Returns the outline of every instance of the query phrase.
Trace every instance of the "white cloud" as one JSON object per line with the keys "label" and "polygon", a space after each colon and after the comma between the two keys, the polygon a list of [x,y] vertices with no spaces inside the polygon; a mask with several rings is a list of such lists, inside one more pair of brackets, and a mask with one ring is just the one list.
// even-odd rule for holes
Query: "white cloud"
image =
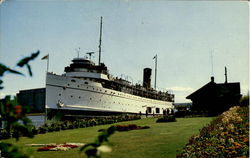
{"label": "white cloud", "polygon": [[166,88],[169,89],[173,91],[184,92],[190,92],[194,91],[193,88],[189,87],[181,87],[178,86],[174,87]]}

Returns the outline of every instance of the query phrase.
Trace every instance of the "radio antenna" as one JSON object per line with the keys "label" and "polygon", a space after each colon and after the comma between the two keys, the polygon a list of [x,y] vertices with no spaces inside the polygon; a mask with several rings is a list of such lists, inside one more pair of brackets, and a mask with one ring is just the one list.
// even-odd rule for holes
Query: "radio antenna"
{"label": "radio antenna", "polygon": [[214,72],[213,68],[214,70],[213,65],[213,51],[214,50],[210,51],[211,59],[211,64],[212,76],[214,76]]}
{"label": "radio antenna", "polygon": [[78,49],[74,49],[77,51],[77,58],[79,58],[80,48],[80,46]]}
{"label": "radio antenna", "polygon": [[99,60],[98,64],[100,65],[101,59],[101,49],[102,35],[102,15],[101,18],[100,29],[100,33],[99,46]]}

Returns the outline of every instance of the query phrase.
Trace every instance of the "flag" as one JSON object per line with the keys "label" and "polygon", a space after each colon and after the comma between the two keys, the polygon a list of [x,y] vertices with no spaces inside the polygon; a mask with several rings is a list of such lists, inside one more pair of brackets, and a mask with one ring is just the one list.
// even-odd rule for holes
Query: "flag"
{"label": "flag", "polygon": [[157,56],[156,54],[153,58],[153,59],[157,58]]}
{"label": "flag", "polygon": [[49,54],[47,54],[47,55],[41,58],[41,60],[44,60],[49,58]]}

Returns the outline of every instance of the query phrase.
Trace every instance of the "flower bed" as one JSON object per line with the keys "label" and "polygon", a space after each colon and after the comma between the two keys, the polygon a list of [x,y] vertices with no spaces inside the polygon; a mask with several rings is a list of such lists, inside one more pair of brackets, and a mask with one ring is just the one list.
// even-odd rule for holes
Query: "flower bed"
{"label": "flower bed", "polygon": [[147,126],[138,126],[134,124],[131,124],[127,125],[117,125],[113,126],[115,127],[117,131],[128,131],[132,130],[147,129],[151,127]]}
{"label": "flower bed", "polygon": [[191,137],[188,143],[183,150],[183,152],[177,155],[177,158],[188,157],[239,157],[244,158],[249,157],[249,107],[240,107],[236,106],[231,108],[219,116],[207,126],[200,130],[200,134],[195,136]]}
{"label": "flower bed", "polygon": [[[77,143],[66,143],[64,144],[49,144],[44,146],[37,149],[37,151],[65,151],[75,148],[79,147],[84,145],[85,144]],[[33,146],[35,146],[34,144]]]}

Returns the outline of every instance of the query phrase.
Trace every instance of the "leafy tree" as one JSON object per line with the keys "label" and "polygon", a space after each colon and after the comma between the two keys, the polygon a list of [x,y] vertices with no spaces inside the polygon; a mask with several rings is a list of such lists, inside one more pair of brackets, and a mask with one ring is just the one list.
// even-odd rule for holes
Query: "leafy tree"
{"label": "leafy tree", "polygon": [[[0,125],[3,127],[2,132],[5,132],[7,137],[11,137],[16,138],[16,141],[18,141],[20,136],[35,137],[32,133],[32,128],[30,119],[26,117],[26,113],[27,113],[29,109],[27,106],[23,105],[19,105],[17,101],[17,98],[11,99],[10,95],[5,97],[5,98],[0,100]],[[11,158],[28,158],[29,156],[30,155],[23,154],[17,147],[12,144],[8,143],[0,142],[0,144],[1,156]],[[38,52],[33,53],[29,56],[22,59],[17,63],[17,66],[23,68],[25,65],[28,70],[29,74],[29,76],[32,76],[32,71],[29,62],[33,60],[39,55],[40,51],[36,51]],[[3,77],[5,73],[10,73],[18,75],[24,75],[23,73],[13,69],[1,63],[0,64],[0,76],[1,77]],[[2,86],[3,82],[0,77],[0,85],[0,89],[1,89],[5,88]]]}

